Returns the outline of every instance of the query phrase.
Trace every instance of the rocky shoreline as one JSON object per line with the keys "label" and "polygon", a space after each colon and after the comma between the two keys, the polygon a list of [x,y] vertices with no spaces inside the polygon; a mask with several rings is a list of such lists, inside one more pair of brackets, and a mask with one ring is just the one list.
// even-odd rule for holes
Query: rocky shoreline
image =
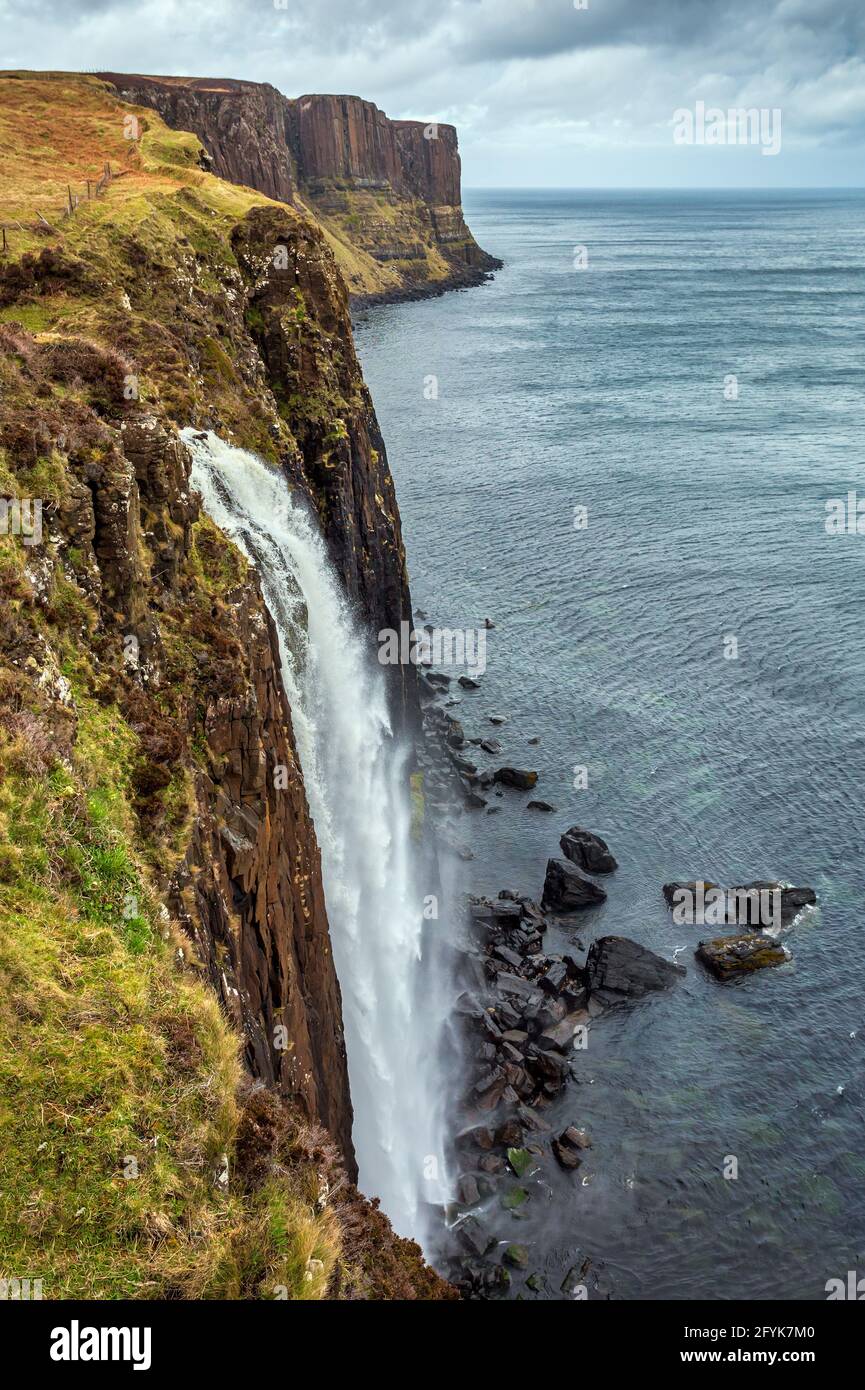
{"label": "rocky shoreline", "polygon": [[[585,1078],[582,1062],[590,1030],[606,1011],[669,988],[686,974],[686,968],[625,937],[605,934],[585,946],[577,931],[608,894],[598,879],[616,872],[617,859],[600,835],[573,825],[560,834],[560,854],[549,857],[538,899],[506,887],[495,897],[468,896],[463,905],[463,930],[456,956],[458,994],[455,1005],[467,1084],[455,1108],[452,1160],[457,1175],[453,1201],[445,1216],[456,1249],[444,1260],[443,1271],[469,1300],[494,1297],[611,1298],[614,1288],[602,1262],[580,1256],[556,1286],[541,1272],[538,1252],[513,1237],[532,1202],[549,1201],[551,1172],[563,1172],[577,1181],[593,1141],[581,1121],[576,1095],[567,1124],[552,1123],[548,1112]],[[419,675],[424,736],[420,758],[426,800],[435,818],[444,820],[454,808],[495,814],[492,798],[534,788],[539,776],[534,770],[492,765],[503,751],[500,739],[469,734],[455,712],[463,695],[451,695],[452,676],[427,669]],[[694,943],[694,957],[721,982],[789,959],[787,948],[757,922],[756,928]],[[737,911],[764,903],[767,894],[774,894],[779,925],[788,928],[803,909],[816,903],[815,891],[767,880],[716,891],[726,927],[741,927]],[[699,882],[663,884],[662,894],[675,915],[683,891],[702,905],[715,884]],[[444,835],[443,847],[463,859],[474,858],[472,847]],[[456,678],[462,691],[480,688],[470,676]],[[524,808],[555,812],[548,802],[531,801]],[[549,937],[566,938],[568,948],[549,949]],[[507,723],[507,715],[486,714],[494,728]],[[691,921],[716,924],[709,914]]]}
{"label": "rocky shoreline", "polygon": [[473,265],[452,273],[446,280],[421,282],[375,293],[357,293],[350,296],[350,307],[355,318],[367,310],[378,306],[420,301],[440,297],[448,293],[474,288],[494,279],[494,272],[502,268],[505,262],[484,252],[486,266]]}

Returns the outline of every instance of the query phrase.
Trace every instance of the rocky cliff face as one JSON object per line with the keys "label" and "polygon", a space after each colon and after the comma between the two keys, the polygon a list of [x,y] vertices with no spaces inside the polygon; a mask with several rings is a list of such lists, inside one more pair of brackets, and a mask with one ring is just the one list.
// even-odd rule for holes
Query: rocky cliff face
{"label": "rocky cliff face", "polygon": [[500,263],[479,248],[462,214],[460,161],[456,131],[452,125],[391,120],[372,103],[353,96],[305,95],[292,101],[268,85],[217,79],[169,78],[102,73],[125,100],[157,110],[170,127],[194,131],[202,141],[219,175],[262,191],[282,201],[306,204],[336,237],[343,270],[354,293],[367,300],[415,295],[478,282]]}
{"label": "rocky cliff face", "polygon": [[[52,698],[43,673],[63,665],[63,636],[53,634],[52,596],[63,583],[78,595],[80,629],[94,645],[93,661],[78,662],[80,700],[114,701],[138,743],[131,788],[143,840],[157,855],[152,881],[169,914],[192,938],[191,964],[206,974],[240,1035],[250,1073],[275,1086],[333,1133],[353,1173],[350,1102],[341,1021],[340,994],[330,951],[318,850],[296,757],[290,714],[280,678],[276,640],[254,575],[233,560],[227,543],[199,516],[186,451],[163,416],[124,400],[122,360],[76,338],[47,349],[14,330],[4,335],[3,350],[24,363],[0,416],[0,444],[16,457],[29,419],[38,432],[34,458],[49,450],[62,468],[45,522],[47,545],[25,558],[23,580],[30,590],[3,631],[1,653],[14,682],[15,700],[46,726],[64,731],[57,751],[74,749],[79,715],[75,698]],[[64,408],[63,387],[103,384],[99,400]],[[277,791],[274,769],[286,769]]]}
{"label": "rocky cliff face", "polygon": [[[80,140],[80,166],[122,170],[100,198],[66,219],[61,240],[54,199],[66,176],[46,146],[33,154],[26,187],[16,184],[17,243],[0,270],[0,491],[4,498],[39,499],[44,533],[31,547],[6,527],[0,537],[0,587],[10,611],[0,633],[0,825],[8,783],[12,817],[31,782],[50,801],[65,778],[89,807],[90,763],[99,750],[110,823],[99,863],[117,903],[127,882],[150,904],[135,932],[136,950],[150,951],[149,921],[178,945],[177,968],[209,982],[240,1038],[248,1073],[333,1136],[353,1176],[352,1123],[338,985],[331,954],[317,843],[299,768],[274,632],[253,571],[200,510],[189,484],[189,458],[177,432],[185,424],[210,429],[270,460],[314,505],[347,589],[373,630],[397,624],[411,612],[397,506],[374,411],[354,353],[346,288],[325,235],[304,213],[203,173],[199,143],[148,113],[138,143],[124,139],[124,107],[92,79],[19,78],[0,81],[0,140],[21,143],[34,105],[46,105]],[[398,668],[393,698],[398,721],[415,714],[414,671]],[[46,874],[55,887],[69,845],[50,831]],[[432,1298],[446,1291],[423,1281],[415,1252],[398,1258],[406,1290],[415,1277]],[[76,858],[71,881],[89,913],[96,889]],[[286,172],[265,148],[260,168],[277,182]],[[0,855],[0,881],[17,869],[19,858]],[[104,928],[127,937],[114,905]],[[377,1216],[375,1241],[383,1251],[391,1238]]]}
{"label": "rocky cliff face", "polygon": [[259,190],[274,199],[291,203],[297,185],[289,147],[288,104],[273,86],[220,79],[195,79],[155,78],[107,73],[100,76],[115,86],[124,99],[139,105],[152,107],[173,129],[194,131],[204,143],[215,173],[224,178]]}

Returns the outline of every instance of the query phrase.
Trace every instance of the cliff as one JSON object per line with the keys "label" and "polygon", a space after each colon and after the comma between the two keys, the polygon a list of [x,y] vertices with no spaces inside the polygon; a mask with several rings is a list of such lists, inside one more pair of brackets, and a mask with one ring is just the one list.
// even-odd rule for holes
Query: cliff
{"label": "cliff", "polygon": [[[318,850],[297,757],[274,632],[253,571],[198,507],[179,426],[209,428],[271,460],[315,507],[347,588],[372,626],[396,625],[410,610],[399,519],[385,454],[351,341],[347,293],[324,235],[303,213],[204,172],[200,143],[147,112],[130,141],[127,108],[95,79],[18,74],[0,76],[0,219],[10,230],[0,273],[0,585],[5,616],[0,632],[0,935],[4,1094],[13,1100],[1,1143],[22,1180],[4,1193],[0,1232],[4,1266],[45,1270],[50,1296],[285,1296],[447,1297],[450,1292],[352,1187],[351,1104]],[[96,198],[84,195],[108,163],[112,175]],[[414,689],[396,688],[397,707],[412,714]],[[21,524],[39,502],[39,536]],[[32,132],[46,121],[59,136],[42,142]],[[68,184],[82,197],[64,217]]]}
{"label": "cliff", "polygon": [[289,100],[268,84],[204,78],[175,78],[102,73],[127,101],[156,109],[171,128],[196,132],[220,176],[259,190],[276,199],[310,209],[327,232],[351,292],[365,300],[412,297],[481,282],[500,263],[479,248],[466,224],[461,207],[461,174],[456,131],[452,125],[392,120],[372,103],[353,96],[308,95]]}

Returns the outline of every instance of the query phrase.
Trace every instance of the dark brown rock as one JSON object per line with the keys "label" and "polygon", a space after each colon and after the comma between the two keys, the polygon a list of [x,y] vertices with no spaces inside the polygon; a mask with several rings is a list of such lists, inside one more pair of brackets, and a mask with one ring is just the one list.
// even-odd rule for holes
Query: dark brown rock
{"label": "dark brown rock", "polygon": [[762,932],[745,932],[730,936],[717,938],[700,942],[695,953],[716,977],[723,980],[739,975],[785,963],[790,957],[784,946]]}
{"label": "dark brown rock", "polygon": [[586,981],[590,996],[600,995],[611,1003],[620,999],[639,998],[650,992],[665,989],[686,973],[684,968],[659,956],[647,948],[623,937],[608,936],[593,942],[589,949],[586,968]]}
{"label": "dark brown rock", "polygon": [[617,863],[608,846],[602,838],[575,825],[563,834],[560,841],[561,848],[565,857],[589,874],[609,873],[616,869]]}
{"label": "dark brown rock", "polygon": [[531,789],[536,785],[538,778],[538,772],[508,767],[503,767],[496,770],[495,775],[495,781],[503,785],[523,790]]}
{"label": "dark brown rock", "polygon": [[548,861],[542,899],[542,908],[552,912],[567,913],[596,905],[606,899],[606,893],[601,887],[581,875],[568,859],[551,859]]}

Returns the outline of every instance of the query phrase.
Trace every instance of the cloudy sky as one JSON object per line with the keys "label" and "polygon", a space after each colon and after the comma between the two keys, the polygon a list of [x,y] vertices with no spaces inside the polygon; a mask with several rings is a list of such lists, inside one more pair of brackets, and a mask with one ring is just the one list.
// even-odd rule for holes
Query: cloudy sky
{"label": "cloudy sky", "polygon": [[[0,0],[4,63],[16,67],[229,76],[270,82],[288,95],[316,92],[356,93],[374,101],[392,116],[453,121],[459,128],[466,186],[804,186],[865,184],[865,0],[448,0]],[[700,103],[716,108],[754,107],[781,110],[782,149],[775,157],[763,156],[758,145],[675,145],[673,113]]]}

